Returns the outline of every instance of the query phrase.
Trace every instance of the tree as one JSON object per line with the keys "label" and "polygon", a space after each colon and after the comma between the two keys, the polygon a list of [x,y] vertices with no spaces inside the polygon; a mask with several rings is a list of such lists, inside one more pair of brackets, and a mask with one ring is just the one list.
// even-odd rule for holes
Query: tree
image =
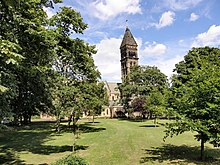
{"label": "tree", "polygon": [[[1,77],[0,84],[2,102],[0,106],[6,112],[10,110],[13,112],[16,123],[18,119],[25,124],[30,123],[31,116],[41,111],[45,111],[53,107],[53,111],[59,118],[61,114],[66,114],[71,113],[76,102],[77,94],[80,89],[79,87],[82,82],[91,83],[96,83],[100,76],[93,61],[92,54],[96,53],[95,46],[91,46],[78,38],[73,39],[69,36],[74,33],[82,33],[87,27],[79,13],[68,7],[61,7],[61,10],[51,18],[47,17],[46,12],[42,9],[45,7],[53,8],[54,3],[58,3],[62,0],[32,0],[28,1],[22,0],[2,0],[0,4],[1,11],[0,16],[1,21],[0,25],[0,45],[1,49],[0,60]],[[3,90],[8,92],[2,94]],[[15,66],[18,62],[20,64]]]}
{"label": "tree", "polygon": [[17,94],[16,89],[17,91],[17,84],[18,82],[16,81],[15,74],[13,73],[11,68],[16,68],[19,63],[23,58],[20,54],[17,53],[18,49],[19,51],[19,46],[7,40],[3,40],[0,36],[0,101],[1,99],[0,108],[0,121],[1,121],[3,117],[8,117],[12,115],[12,112],[10,108],[10,102]]}
{"label": "tree", "polygon": [[146,98],[154,91],[164,92],[163,91],[166,87],[167,89],[167,77],[162,73],[160,71],[157,67],[153,66],[154,67],[148,66],[135,66],[131,68],[131,71],[125,79],[121,86],[120,85],[120,89],[122,92],[122,102],[124,106],[125,109],[128,110],[132,107],[130,107],[130,102],[136,97],[144,97]]}
{"label": "tree", "polygon": [[147,101],[145,105],[145,109],[150,111],[151,114],[154,114],[154,121],[155,127],[157,122],[156,121],[158,116],[167,115],[168,110],[167,105],[167,100],[168,96],[166,95],[167,90],[164,90],[163,93],[158,91],[152,91],[149,96],[148,95]]}
{"label": "tree", "polygon": [[[52,88],[54,101],[54,112],[57,117],[58,129],[59,127],[60,115],[62,114],[69,117],[69,126],[71,121],[73,121],[73,125],[74,131],[76,127],[76,123],[81,116],[83,111],[87,110],[88,105],[91,105],[90,108],[94,109],[93,104],[97,103],[101,98],[97,99],[99,94],[95,93],[100,90],[95,87],[100,86],[96,83],[100,77],[100,74],[96,68],[92,55],[96,53],[95,46],[90,46],[89,44],[78,38],[70,38],[70,35],[74,33],[79,33],[83,34],[83,31],[87,28],[87,24],[84,23],[82,18],[80,14],[71,8],[67,7],[61,7],[61,11],[59,12],[50,19],[50,28],[54,31],[55,35],[55,40],[57,41],[56,52],[56,57],[54,61],[54,68],[58,75],[56,82],[55,88]],[[98,90],[96,91],[94,89],[94,88]]]}
{"label": "tree", "polygon": [[140,114],[141,114],[143,119],[145,119],[146,111],[144,107],[144,106],[146,103],[146,98],[142,97],[137,97],[139,98],[135,98],[133,101],[132,99],[131,106],[134,112],[140,112]]}
{"label": "tree", "polygon": [[[46,27],[47,23],[47,19],[45,11],[43,10],[43,6],[52,7],[53,3],[61,2],[58,0],[45,0],[41,1],[35,0],[29,1],[21,0],[9,1],[4,0],[0,2],[0,8],[1,12],[0,17],[1,21],[0,26],[1,47],[7,48],[8,52],[3,50],[3,57],[1,53],[3,61],[14,63],[19,59],[23,58],[21,62],[17,66],[7,65],[2,65],[1,72],[3,73],[1,77],[1,83],[5,84],[8,89],[8,93],[14,93],[8,98],[7,107],[13,112],[16,124],[19,117],[25,124],[30,121],[30,117],[48,104],[48,103],[47,77],[51,73],[52,59],[54,54],[53,49],[55,45],[53,32]],[[8,43],[7,47],[4,46],[4,43]]]}
{"label": "tree", "polygon": [[173,77],[172,87],[171,89],[173,93],[173,107],[175,111],[177,117],[176,122],[168,124],[166,132],[166,137],[180,134],[186,131],[193,131],[198,133],[195,136],[196,139],[201,142],[201,159],[204,159],[204,144],[209,141],[211,143],[216,147],[220,146],[220,104],[220,90],[219,86],[220,78],[220,64],[219,60],[220,54],[220,50],[217,48],[203,47],[205,48],[194,48],[184,57],[184,61],[182,61],[178,64],[176,66],[177,75]]}
{"label": "tree", "polygon": [[108,101],[106,91],[104,87],[104,83],[98,82],[100,83],[97,83],[83,84],[81,89],[82,93],[79,95],[81,95],[81,99],[80,103],[81,108],[85,110],[84,111],[85,113],[90,115],[93,116],[93,124],[94,122],[94,116],[100,114],[103,109],[103,106],[108,104]]}

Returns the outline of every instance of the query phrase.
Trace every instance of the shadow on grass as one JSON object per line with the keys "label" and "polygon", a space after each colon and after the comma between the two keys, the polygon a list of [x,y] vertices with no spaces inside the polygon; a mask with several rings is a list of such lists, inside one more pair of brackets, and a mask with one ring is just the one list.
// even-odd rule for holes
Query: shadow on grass
{"label": "shadow on grass", "polygon": [[94,124],[101,123],[99,122],[86,122],[84,123]]}
{"label": "shadow on grass", "polygon": [[[61,136],[61,134],[54,134],[54,130],[53,132],[52,129],[54,126],[54,122],[35,122],[33,124],[16,128],[19,131],[14,131],[6,132],[3,134],[5,135],[0,137],[0,164],[22,164],[23,162],[17,157],[18,153],[23,151],[41,155],[49,155],[53,153],[59,153],[68,151],[72,151],[72,146],[68,145],[57,146],[51,145],[44,145],[45,142],[50,140],[55,136]],[[89,147],[88,146],[84,146],[76,145],[75,147],[75,151],[80,150],[85,150]]]}
{"label": "shadow on grass", "polygon": [[142,125],[138,127],[159,127],[159,125],[149,124],[147,125]]}
{"label": "shadow on grass", "polygon": [[0,152],[3,152],[1,155],[0,153],[0,164],[25,164],[24,161],[20,160],[13,151],[6,151],[8,150],[4,151],[4,152],[2,151],[4,150],[0,149]]}
{"label": "shadow on grass", "polygon": [[119,121],[124,121],[137,122],[144,122],[150,119],[135,118],[118,118]]}
{"label": "shadow on grass", "polygon": [[205,153],[205,158],[204,162],[200,161],[199,156],[200,158],[200,147],[190,147],[185,145],[179,146],[169,144],[161,147],[153,147],[150,149],[144,149],[145,153],[147,156],[141,158],[140,163],[147,163],[145,162],[154,163],[158,163],[162,164],[165,161],[169,161],[171,165],[172,164],[187,164],[191,163],[200,164],[220,164],[220,150],[218,149],[214,149],[206,148]]}
{"label": "shadow on grass", "polygon": [[[94,124],[90,122],[85,122],[87,123],[77,125],[80,132],[81,133],[89,133],[102,131],[106,130],[106,128],[100,127],[95,126]],[[73,126],[72,124],[69,128],[67,125],[62,125],[62,129],[61,132],[67,132],[72,133],[73,131]]]}
{"label": "shadow on grass", "polygon": [[[30,148],[25,148],[22,150],[27,151],[34,153],[34,154],[49,155],[53,153],[58,153],[62,152],[71,151],[73,150],[73,146],[66,145],[62,146],[41,145],[37,146],[32,146],[30,150]],[[3,153],[0,156],[0,164],[24,164],[24,162],[20,160],[19,159],[19,158],[14,155],[16,155],[12,149],[12,148],[8,148],[8,146],[7,146],[0,148],[0,153]],[[75,149],[75,151],[81,150],[85,150],[89,147],[88,146],[76,145],[74,149]],[[13,150],[18,151],[14,147]]]}
{"label": "shadow on grass", "polygon": [[102,127],[97,127],[92,124],[93,123],[88,122],[83,124],[82,123],[79,127],[79,130],[83,133],[85,133],[98,132],[103,131],[107,129]]}
{"label": "shadow on grass", "polygon": [[39,121],[32,121],[30,124],[21,126],[15,127],[14,128],[20,131],[23,130],[32,130],[37,131],[50,130],[54,129],[56,121],[48,120],[43,120]]}

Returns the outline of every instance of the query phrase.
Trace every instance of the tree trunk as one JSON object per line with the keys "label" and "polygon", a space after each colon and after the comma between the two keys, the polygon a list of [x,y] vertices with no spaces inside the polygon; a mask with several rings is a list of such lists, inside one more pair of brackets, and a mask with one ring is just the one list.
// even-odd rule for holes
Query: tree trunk
{"label": "tree trunk", "polygon": [[22,121],[22,115],[19,115],[20,124],[21,126],[23,122]]}
{"label": "tree trunk", "polygon": [[28,118],[28,123],[31,123],[31,115],[29,113]]}
{"label": "tree trunk", "polygon": [[75,133],[73,133],[73,143],[72,152],[75,153],[75,144],[76,146],[75,139]]}
{"label": "tree trunk", "polygon": [[56,127],[56,131],[59,132],[60,132],[60,117],[57,118]]}
{"label": "tree trunk", "polygon": [[78,134],[77,130],[78,130],[77,122],[79,118],[72,115],[73,127],[73,143],[72,152],[75,153],[76,149],[76,138],[78,138]]}
{"label": "tree trunk", "polygon": [[114,108],[110,107],[110,117],[112,120],[113,116],[113,109]]}
{"label": "tree trunk", "polygon": [[149,111],[149,119],[152,119],[153,113],[152,111]]}
{"label": "tree trunk", "polygon": [[25,114],[23,114],[23,120],[24,118],[23,123],[25,125],[29,124],[28,123],[28,116],[25,112]]}
{"label": "tree trunk", "polygon": [[19,118],[17,114],[16,115],[15,113],[14,118],[13,124],[17,126],[19,125]]}
{"label": "tree trunk", "polygon": [[200,159],[203,160],[204,160],[204,143],[205,143],[203,138],[201,138],[201,148]]}
{"label": "tree trunk", "polygon": [[92,121],[94,125],[94,114],[93,112],[93,116]]}
{"label": "tree trunk", "polygon": [[72,121],[73,115],[69,115],[71,116],[68,118],[68,128],[70,128],[70,125]]}
{"label": "tree trunk", "polygon": [[26,125],[28,124],[28,115],[26,111],[23,116],[24,120],[23,122],[25,126]]}

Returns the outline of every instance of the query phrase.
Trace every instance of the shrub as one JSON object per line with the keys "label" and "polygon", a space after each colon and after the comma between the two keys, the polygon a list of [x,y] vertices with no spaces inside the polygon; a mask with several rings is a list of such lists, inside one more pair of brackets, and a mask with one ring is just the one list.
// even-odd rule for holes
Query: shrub
{"label": "shrub", "polygon": [[88,163],[82,158],[72,155],[67,155],[69,156],[60,159],[54,163],[51,164],[53,165],[88,165]]}
{"label": "shrub", "polygon": [[15,130],[14,129],[10,127],[6,126],[8,125],[0,124],[0,132],[11,131]]}

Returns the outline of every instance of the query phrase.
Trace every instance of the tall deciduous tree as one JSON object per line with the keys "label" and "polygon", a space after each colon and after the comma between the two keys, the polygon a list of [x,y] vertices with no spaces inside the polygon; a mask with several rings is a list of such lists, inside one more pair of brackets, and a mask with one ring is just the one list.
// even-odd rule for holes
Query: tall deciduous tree
{"label": "tall deciduous tree", "polygon": [[[18,57],[19,58],[23,57],[23,60],[17,66],[7,65],[8,66],[2,65],[4,70],[12,76],[2,76],[1,78],[1,82],[5,83],[9,90],[8,92],[14,92],[13,97],[8,98],[8,105],[14,114],[15,119],[22,118],[24,123],[27,123],[31,116],[39,109],[40,109],[47,104],[48,92],[46,88],[47,73],[49,73],[51,69],[52,63],[54,43],[54,36],[52,31],[46,28],[46,24],[47,20],[45,11],[43,10],[43,6],[48,6],[52,7],[52,2],[57,2],[60,0],[42,0],[44,1],[32,0],[27,1],[23,0],[8,1],[4,0],[0,2],[0,9],[1,13],[0,15],[1,23],[0,30],[1,44],[1,48],[7,41],[10,52],[3,52],[4,57],[10,58],[6,61],[16,62]],[[14,84],[11,89],[11,84]],[[10,80],[10,83],[6,82]]]}
{"label": "tall deciduous tree", "polygon": [[178,64],[176,66],[177,75],[173,77],[172,89],[173,95],[173,107],[177,116],[176,122],[167,125],[166,136],[171,136],[180,134],[186,131],[194,131],[198,133],[194,137],[201,142],[201,159],[204,159],[204,144],[208,141],[214,145],[215,147],[220,146],[220,93],[219,83],[220,81],[220,50],[217,48],[203,47],[205,48],[194,48],[184,57],[184,61],[182,61]]}
{"label": "tall deciduous tree", "polygon": [[56,34],[55,38],[57,42],[56,51],[56,57],[54,61],[54,67],[59,77],[56,82],[56,87],[52,89],[54,96],[55,113],[57,114],[57,119],[59,124],[60,113],[69,117],[69,123],[73,120],[74,130],[77,121],[82,114],[83,111],[88,110],[89,106],[91,110],[100,107],[101,103],[97,103],[103,99],[98,95],[101,95],[103,91],[96,93],[101,90],[97,87],[101,86],[97,82],[100,77],[100,74],[97,70],[93,60],[92,55],[96,53],[95,46],[90,46],[89,44],[78,38],[70,38],[70,35],[74,33],[81,33],[87,28],[87,24],[84,23],[82,18],[80,14],[71,8],[67,7],[62,7],[60,11],[50,19],[50,27],[54,32]]}
{"label": "tall deciduous tree", "polygon": [[126,110],[130,108],[130,104],[129,104],[133,98],[138,97],[143,97],[147,98],[153,91],[163,92],[166,87],[167,89],[167,78],[157,67],[145,66],[134,66],[131,70],[131,71],[126,78],[120,87],[122,92],[122,102]]}
{"label": "tall deciduous tree", "polygon": [[[14,114],[16,121],[20,118],[24,123],[28,123],[32,114],[54,107],[58,116],[62,113],[66,114],[72,111],[77,99],[81,84],[83,82],[96,84],[100,74],[97,70],[92,57],[92,54],[96,53],[95,46],[91,46],[78,38],[74,39],[70,37],[73,33],[82,33],[87,27],[79,13],[68,7],[61,7],[60,11],[49,20],[43,8],[46,7],[53,8],[54,3],[62,2],[59,0],[22,0],[8,1],[4,0],[0,2],[0,17],[1,21],[0,32],[0,47],[2,48],[0,53],[1,71],[1,81],[0,87],[1,91],[8,89],[8,94],[1,95],[2,101],[7,102],[7,106],[1,106],[4,110],[11,109]],[[11,66],[18,62],[20,65]]]}

